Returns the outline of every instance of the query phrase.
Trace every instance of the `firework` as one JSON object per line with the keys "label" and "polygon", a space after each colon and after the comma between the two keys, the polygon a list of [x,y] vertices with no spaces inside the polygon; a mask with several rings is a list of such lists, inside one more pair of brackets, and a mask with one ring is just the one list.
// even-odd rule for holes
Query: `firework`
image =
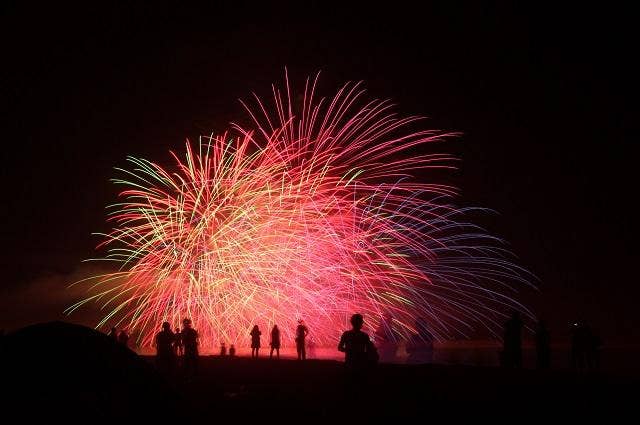
{"label": "firework", "polygon": [[253,124],[244,126],[233,124],[227,133],[200,138],[198,144],[187,141],[183,155],[172,152],[173,166],[165,167],[144,159],[128,157],[129,168],[120,170],[115,183],[122,186],[121,201],[110,208],[109,220],[115,225],[99,246],[105,260],[118,264],[117,271],[89,278],[91,294],[68,309],[68,314],[88,302],[97,301],[107,312],[99,327],[111,322],[142,334],[143,343],[150,343],[161,322],[180,323],[183,317],[191,318],[205,345],[213,346],[222,341],[244,344],[254,323],[266,329],[277,323],[285,340],[292,341],[297,319],[305,320],[317,344],[334,344],[355,311],[364,314],[369,326],[376,326],[385,315],[391,315],[393,336],[401,340],[414,334],[416,319],[424,318],[436,339],[460,337],[480,327],[496,333],[506,312],[515,309],[528,313],[513,297],[514,290],[530,281],[528,273],[513,263],[500,241],[464,219],[467,210],[454,206],[455,188],[427,180],[430,170],[453,169],[453,158],[432,149],[433,144],[451,135],[431,130],[414,130],[422,122],[420,117],[397,117],[389,101],[367,100],[360,84],[346,83],[332,99],[316,99],[317,78],[307,81],[301,97],[292,97],[287,79],[284,93],[274,86],[272,105],[255,96],[253,106],[243,102]]}

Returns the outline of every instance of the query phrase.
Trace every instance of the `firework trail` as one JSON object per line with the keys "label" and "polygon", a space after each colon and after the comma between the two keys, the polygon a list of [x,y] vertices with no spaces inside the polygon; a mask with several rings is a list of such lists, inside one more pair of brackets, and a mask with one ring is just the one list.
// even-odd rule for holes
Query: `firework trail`
{"label": "firework trail", "polygon": [[107,313],[97,327],[110,323],[140,332],[146,345],[150,343],[161,322],[180,323],[183,317],[191,317],[205,344],[212,347],[222,341],[244,344],[254,323],[265,329],[278,323],[285,340],[292,340],[297,319],[305,319],[317,343],[333,345],[354,311],[364,314],[370,326],[376,326],[386,313],[393,317],[393,333],[399,340],[414,334],[416,318],[425,318],[437,339],[463,336],[480,326],[496,333],[510,309],[529,312],[512,297],[520,285],[529,285],[530,275],[512,262],[501,242],[463,219],[467,211],[451,203],[457,191],[448,185],[416,180],[412,173],[452,167],[452,157],[439,153],[424,153],[427,145],[451,135],[430,130],[412,131],[420,117],[397,117],[388,101],[366,100],[360,84],[345,84],[332,99],[315,98],[317,78],[307,81],[301,98],[291,96],[287,79],[284,93],[273,86],[273,107],[254,95],[254,106],[243,103],[253,123],[249,126],[232,125],[230,131],[219,136],[201,137],[198,144],[186,143],[184,155],[172,153],[175,164],[169,170],[145,159],[129,157],[130,169],[118,169],[122,177],[112,181],[123,186],[120,203],[111,206],[109,219],[115,226],[98,247],[106,252],[101,259],[118,263],[118,271],[89,278],[91,294],[68,309],[68,314],[88,302],[97,301]]}

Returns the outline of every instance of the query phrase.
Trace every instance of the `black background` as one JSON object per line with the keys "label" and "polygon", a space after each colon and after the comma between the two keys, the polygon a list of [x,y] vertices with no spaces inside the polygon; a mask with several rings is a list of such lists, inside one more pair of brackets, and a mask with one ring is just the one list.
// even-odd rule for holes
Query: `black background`
{"label": "black background", "polygon": [[[461,188],[460,204],[488,207],[499,213],[486,216],[480,223],[508,241],[523,265],[539,277],[540,293],[523,292],[523,300],[550,323],[556,338],[565,337],[568,322],[580,316],[590,320],[606,340],[628,342],[637,336],[634,307],[640,291],[637,276],[636,176],[637,14],[610,3],[559,5],[534,2],[528,5],[431,3],[418,7],[402,2],[345,4],[243,5],[174,6],[76,5],[44,5],[26,2],[2,3],[0,86],[2,159],[2,262],[5,291],[18,291],[44,274],[70,275],[84,258],[91,257],[97,240],[90,232],[106,230],[104,206],[115,201],[117,192],[108,181],[128,154],[163,161],[168,159],[168,149],[180,149],[185,139],[226,129],[227,123],[243,114],[237,98],[248,98],[252,91],[268,97],[271,83],[282,82],[286,65],[294,86],[301,87],[306,76],[320,70],[322,94],[329,95],[347,80],[363,80],[371,97],[394,99],[400,113],[426,115],[428,127],[463,132],[460,138],[447,142],[446,149],[463,160],[450,180]],[[0,317],[10,326],[14,307],[6,305]]]}

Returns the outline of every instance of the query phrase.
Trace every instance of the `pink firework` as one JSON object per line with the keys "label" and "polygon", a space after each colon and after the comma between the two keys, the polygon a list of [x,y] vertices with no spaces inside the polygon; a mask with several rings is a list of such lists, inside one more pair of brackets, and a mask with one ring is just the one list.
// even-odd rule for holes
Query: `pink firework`
{"label": "pink firework", "polygon": [[274,109],[255,96],[255,108],[243,103],[254,124],[249,128],[236,125],[220,136],[202,137],[197,145],[187,141],[184,156],[172,153],[176,166],[169,171],[148,160],[129,157],[131,169],[120,171],[124,177],[113,181],[125,187],[109,218],[115,226],[98,247],[106,251],[104,259],[118,263],[119,270],[89,279],[94,294],[70,307],[68,313],[90,301],[98,301],[110,311],[98,325],[116,324],[140,333],[148,345],[163,320],[178,325],[185,316],[191,318],[205,345],[214,346],[223,341],[244,345],[254,323],[265,330],[277,323],[285,340],[292,341],[297,319],[304,319],[318,345],[333,345],[355,311],[364,315],[369,326],[377,326],[384,316],[392,316],[391,326],[394,337],[404,340],[416,332],[416,320],[422,319],[438,339],[463,336],[480,327],[496,333],[506,313],[512,309],[529,312],[508,294],[529,281],[528,273],[511,262],[500,241],[464,220],[465,209],[453,206],[454,187],[414,178],[414,172],[425,176],[430,169],[452,168],[452,157],[439,153],[428,153],[431,144],[449,135],[430,130],[408,131],[421,121],[418,117],[398,118],[387,101],[365,100],[360,84],[346,84],[331,100],[315,98],[316,79],[307,82],[300,102],[294,102],[286,82],[286,95],[273,87]]}

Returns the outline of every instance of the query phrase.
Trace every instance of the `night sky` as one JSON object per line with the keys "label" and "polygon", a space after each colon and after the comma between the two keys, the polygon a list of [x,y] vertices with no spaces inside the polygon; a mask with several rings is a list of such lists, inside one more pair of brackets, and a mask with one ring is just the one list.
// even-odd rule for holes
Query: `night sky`
{"label": "night sky", "polygon": [[606,341],[629,342],[638,337],[635,308],[640,291],[637,278],[636,171],[637,68],[636,22],[632,11],[584,5],[473,6],[434,5],[417,9],[394,1],[378,7],[371,2],[347,9],[344,4],[271,8],[247,6],[176,9],[167,6],[139,7],[43,6],[2,2],[0,89],[2,128],[2,267],[4,274],[0,303],[0,327],[12,328],[27,322],[58,318],[65,287],[77,274],[83,259],[93,256],[98,239],[90,233],[105,230],[105,205],[116,201],[117,189],[108,181],[129,154],[169,163],[168,149],[181,149],[185,139],[224,130],[229,122],[243,116],[239,98],[248,98],[252,91],[268,97],[271,83],[283,81],[285,65],[294,84],[304,84],[304,77],[321,70],[321,92],[329,96],[346,80],[363,80],[370,96],[395,100],[402,115],[427,115],[427,127],[464,133],[446,143],[443,149],[461,158],[460,169],[447,178],[461,189],[459,204],[487,207],[497,212],[480,218],[480,224],[507,240],[522,265],[538,276],[540,292],[522,291],[522,300],[548,321],[556,340],[566,337],[568,322],[580,316],[590,321]]}

